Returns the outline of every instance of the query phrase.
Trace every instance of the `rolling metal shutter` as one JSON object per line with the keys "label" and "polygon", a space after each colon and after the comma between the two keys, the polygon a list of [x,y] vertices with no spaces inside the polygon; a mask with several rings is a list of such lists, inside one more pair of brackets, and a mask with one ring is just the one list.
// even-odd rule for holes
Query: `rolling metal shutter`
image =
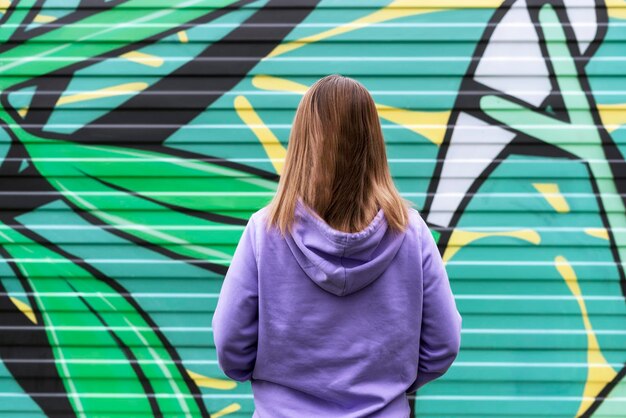
{"label": "rolling metal shutter", "polygon": [[373,93],[383,125],[391,170],[400,192],[415,202],[437,238],[464,323],[461,352],[447,374],[418,391],[414,411],[419,417],[626,417],[626,263],[626,47],[626,3],[622,0],[383,0],[230,1],[226,0],[0,0],[0,320],[0,417],[93,417],[207,416],[250,417],[254,408],[250,386],[227,379],[217,366],[210,325],[222,280],[247,218],[275,194],[294,112],[303,92],[318,79],[333,72],[356,78]]}

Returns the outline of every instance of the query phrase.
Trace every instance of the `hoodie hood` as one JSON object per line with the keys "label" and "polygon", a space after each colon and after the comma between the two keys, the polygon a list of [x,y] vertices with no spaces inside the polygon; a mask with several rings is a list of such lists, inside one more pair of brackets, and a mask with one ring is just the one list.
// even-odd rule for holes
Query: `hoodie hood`
{"label": "hoodie hood", "polygon": [[287,243],[298,263],[311,280],[324,290],[338,296],[345,296],[356,292],[370,284],[380,277],[394,258],[406,236],[406,232],[397,234],[389,228],[382,207],[367,227],[358,232],[350,233],[337,230],[329,225],[298,197],[295,209],[292,231],[286,237]]}

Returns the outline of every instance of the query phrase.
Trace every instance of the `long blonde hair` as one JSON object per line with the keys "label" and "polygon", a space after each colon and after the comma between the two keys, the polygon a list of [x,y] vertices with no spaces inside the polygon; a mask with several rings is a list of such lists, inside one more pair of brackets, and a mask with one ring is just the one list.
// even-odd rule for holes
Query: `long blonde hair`
{"label": "long blonde hair", "polygon": [[393,182],[388,165],[384,140],[379,118],[374,101],[367,89],[356,80],[336,74],[331,74],[316,81],[305,93],[298,106],[290,133],[284,168],[275,195],[269,205],[267,228],[277,225],[282,235],[291,230],[296,203],[299,197],[334,229],[347,232],[359,232],[369,224],[380,208],[382,208],[390,228],[396,231],[403,231],[408,223],[408,208],[415,206],[412,202],[401,197]]}

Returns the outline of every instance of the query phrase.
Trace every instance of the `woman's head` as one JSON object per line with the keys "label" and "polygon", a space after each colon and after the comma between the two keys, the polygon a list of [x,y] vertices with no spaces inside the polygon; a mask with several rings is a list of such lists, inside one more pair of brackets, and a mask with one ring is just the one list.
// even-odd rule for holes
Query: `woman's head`
{"label": "woman's head", "polygon": [[397,231],[403,230],[408,222],[408,208],[414,204],[400,196],[391,177],[387,161],[384,139],[375,103],[366,88],[356,80],[333,73],[320,79],[309,88],[301,100],[297,109],[290,134],[286,157],[277,192],[270,204],[268,228],[276,224],[284,235],[291,226],[298,196],[332,227],[341,231],[358,232],[368,225],[381,207],[391,228]]}

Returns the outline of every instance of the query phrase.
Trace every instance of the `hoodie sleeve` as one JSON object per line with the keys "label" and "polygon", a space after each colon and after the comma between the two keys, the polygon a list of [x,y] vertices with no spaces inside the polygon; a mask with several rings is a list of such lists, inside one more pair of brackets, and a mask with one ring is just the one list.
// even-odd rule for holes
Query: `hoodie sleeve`
{"label": "hoodie sleeve", "polygon": [[448,369],[456,358],[460,349],[462,318],[457,309],[447,273],[436,243],[426,223],[421,219],[420,240],[422,259],[423,281],[423,307],[418,371],[416,381],[408,388],[407,393],[412,393],[427,383],[443,375]]}
{"label": "hoodie sleeve", "polygon": [[254,221],[251,216],[244,230],[224,279],[212,321],[213,336],[216,349],[219,368],[229,377],[238,381],[250,381],[256,360],[258,333],[258,290],[257,263],[255,241]]}

